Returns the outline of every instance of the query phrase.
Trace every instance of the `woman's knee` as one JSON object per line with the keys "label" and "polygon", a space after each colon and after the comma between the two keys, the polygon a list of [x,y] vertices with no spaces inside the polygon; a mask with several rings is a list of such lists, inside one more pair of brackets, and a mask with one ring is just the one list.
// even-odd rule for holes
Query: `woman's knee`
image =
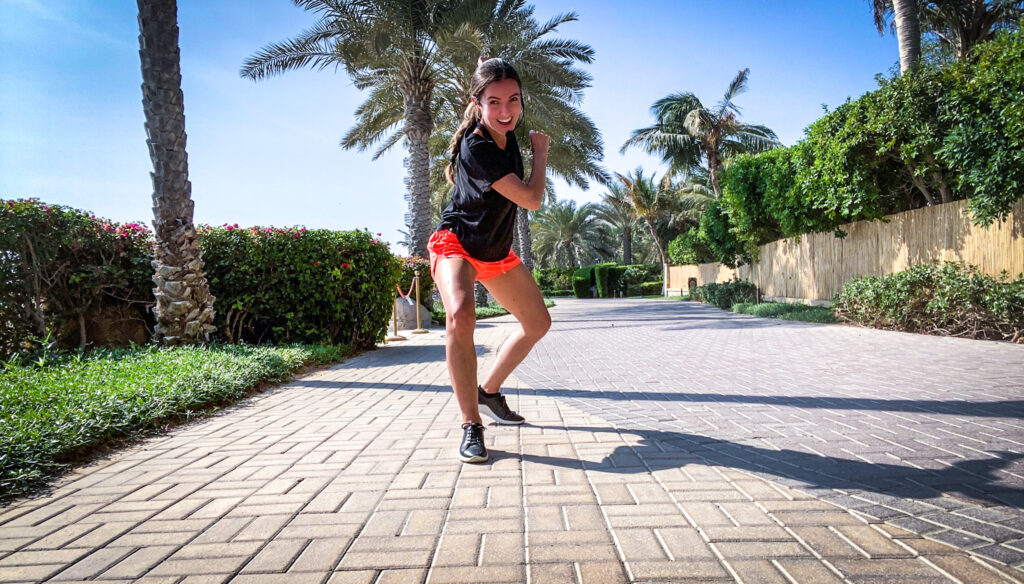
{"label": "woman's knee", "polygon": [[551,326],[552,321],[550,315],[546,309],[542,314],[538,315],[527,322],[523,323],[523,330],[526,336],[535,342],[541,339],[547,333]]}
{"label": "woman's knee", "polygon": [[472,335],[475,328],[476,315],[475,312],[475,304],[472,302],[466,302],[458,305],[446,313],[446,330],[449,335]]}

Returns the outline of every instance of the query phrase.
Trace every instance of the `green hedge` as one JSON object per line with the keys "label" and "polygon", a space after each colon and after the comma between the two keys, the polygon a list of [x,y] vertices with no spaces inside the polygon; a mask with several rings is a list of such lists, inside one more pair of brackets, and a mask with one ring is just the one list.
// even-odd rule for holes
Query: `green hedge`
{"label": "green hedge", "polygon": [[741,302],[733,305],[731,310],[736,313],[746,314],[766,318],[773,318],[785,320],[825,323],[834,323],[836,320],[830,308],[791,303],[778,303],[770,302],[758,304],[747,302]]}
{"label": "green hedge", "polygon": [[541,290],[543,296],[548,297],[566,297],[575,296],[575,291],[570,289],[564,290],[559,290]]}
{"label": "green hedge", "polygon": [[572,282],[575,269],[571,268],[550,267],[550,268],[533,269],[533,276],[539,287],[543,290],[564,290],[572,288]]}
{"label": "green hedge", "polygon": [[348,344],[358,349],[368,348],[383,340],[397,292],[395,284],[401,274],[401,266],[382,241],[363,231],[342,232],[318,230],[226,226],[217,228],[204,227],[199,230],[207,277],[216,300],[218,331],[229,341],[292,343]]}
{"label": "green hedge", "polygon": [[722,229],[722,217],[707,213],[697,234],[683,238],[669,248],[674,262],[691,264],[706,261],[721,261],[752,254],[756,246],[781,237],[835,230],[847,222],[870,220],[931,204],[964,199],[975,223],[986,225],[1003,218],[1024,194],[1024,66],[1024,32],[1002,32],[996,39],[979,45],[971,58],[944,66],[925,65],[910,73],[880,80],[880,88],[843,104],[812,123],[797,145],[751,156],[738,156],[724,173],[722,200],[726,229]]}
{"label": "green hedge", "polygon": [[[146,226],[136,223],[117,223],[98,218],[87,212],[60,205],[50,205],[34,199],[0,200],[0,359],[6,359],[17,352],[39,350],[42,338],[63,349],[82,345],[83,324],[87,333],[112,310],[118,310],[119,318],[132,320],[145,333],[152,330],[154,322],[147,309],[152,303],[152,234]],[[86,343],[97,340],[85,334]]]}
{"label": "green hedge", "polygon": [[694,288],[691,299],[705,302],[725,310],[731,310],[734,304],[754,302],[756,298],[756,286],[748,281],[736,279],[732,281],[720,284],[714,283],[707,284]]}
{"label": "green hedge", "polygon": [[[141,344],[148,340],[153,328],[152,261],[153,234],[139,223],[119,224],[101,219],[81,210],[29,200],[0,201],[0,359],[40,350],[44,343],[60,348],[79,346],[84,328],[87,343]],[[324,230],[258,228],[240,229],[236,226],[198,228],[207,277],[214,297],[220,339],[231,341],[343,344],[365,349],[384,337],[401,265],[382,242],[366,232],[335,232]],[[406,267],[425,266],[425,260],[415,260]]]}
{"label": "green hedge", "polygon": [[982,274],[977,267],[954,262],[914,265],[906,270],[882,277],[863,277],[847,283],[833,301],[832,306],[838,320],[883,329],[984,339],[999,339],[1024,343],[1024,273],[1012,280],[1006,275],[996,278]]}

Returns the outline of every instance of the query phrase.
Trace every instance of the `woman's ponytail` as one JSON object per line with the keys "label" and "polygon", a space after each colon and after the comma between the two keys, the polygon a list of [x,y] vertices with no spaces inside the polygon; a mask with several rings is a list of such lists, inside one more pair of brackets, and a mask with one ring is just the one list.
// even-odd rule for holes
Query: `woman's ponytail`
{"label": "woman's ponytail", "polygon": [[450,157],[450,161],[448,165],[445,169],[445,176],[450,184],[454,184],[455,180],[455,167],[461,147],[461,143],[466,132],[470,130],[480,119],[480,110],[473,101],[470,101],[464,112],[463,119],[458,129],[455,133],[449,146]]}

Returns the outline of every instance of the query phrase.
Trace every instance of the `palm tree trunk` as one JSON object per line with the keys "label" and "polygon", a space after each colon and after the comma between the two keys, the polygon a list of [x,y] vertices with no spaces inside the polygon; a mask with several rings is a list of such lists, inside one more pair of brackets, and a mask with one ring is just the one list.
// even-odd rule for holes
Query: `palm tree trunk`
{"label": "palm tree trunk", "polygon": [[894,20],[896,26],[900,57],[900,67],[901,75],[918,65],[920,60],[921,48],[921,37],[916,0],[893,0]]}
{"label": "palm tree trunk", "polygon": [[658,236],[654,222],[649,218],[647,218],[647,223],[653,239],[657,248],[663,269],[663,275],[662,296],[666,296],[667,287],[668,265],[668,260],[665,248],[660,237]]}
{"label": "palm tree trunk", "polygon": [[631,239],[632,225],[622,228],[623,261],[623,265],[630,265],[632,260]]}
{"label": "palm tree trunk", "polygon": [[424,258],[428,256],[426,246],[432,230],[429,164],[429,141],[434,125],[430,109],[433,89],[433,83],[424,79],[422,73],[426,68],[426,64],[414,59],[409,65],[408,82],[403,83],[405,133],[409,154],[409,177],[410,197],[409,206],[411,218],[410,232],[411,240],[410,255],[417,255]]}
{"label": "palm tree trunk", "polygon": [[188,176],[183,99],[181,83],[176,0],[137,0],[140,31],[140,56],[143,81],[142,88],[149,152],[154,167],[153,180],[154,223],[156,242],[153,261],[157,320],[156,339],[165,344],[193,343],[207,338],[214,329],[214,301],[203,273],[203,264],[193,223],[193,204]]}
{"label": "palm tree trunk", "polygon": [[529,211],[521,207],[517,207],[516,230],[516,235],[519,245],[518,254],[525,267],[532,272],[534,268],[534,261],[532,253],[532,239],[529,222]]}
{"label": "palm tree trunk", "polygon": [[719,159],[719,154],[716,148],[709,148],[707,157],[708,163],[709,176],[716,199],[721,199],[721,191],[718,174],[721,167],[721,163]]}

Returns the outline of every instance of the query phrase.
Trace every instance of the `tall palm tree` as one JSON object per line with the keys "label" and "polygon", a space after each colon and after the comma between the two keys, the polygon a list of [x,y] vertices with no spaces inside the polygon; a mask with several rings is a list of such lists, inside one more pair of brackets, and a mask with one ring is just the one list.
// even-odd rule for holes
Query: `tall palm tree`
{"label": "tall palm tree", "polygon": [[571,199],[547,204],[535,212],[533,229],[535,233],[533,244],[538,257],[545,264],[568,268],[608,256],[610,251],[604,226],[597,218],[595,204],[587,203],[577,207],[576,202]]}
{"label": "tall palm tree", "polygon": [[653,176],[645,176],[641,167],[626,175],[616,174],[619,181],[623,184],[624,192],[634,211],[635,215],[647,225],[650,236],[653,241],[663,268],[663,293],[664,295],[668,268],[667,243],[674,237],[687,229],[695,226],[707,205],[714,199],[711,191],[695,180],[676,183],[671,180],[671,175],[667,175],[657,182]]}
{"label": "tall palm tree", "polygon": [[625,190],[625,185],[620,181],[614,181],[607,185],[608,192],[602,196],[602,201],[597,208],[597,216],[618,231],[621,239],[622,257],[622,264],[627,265],[632,264],[632,249],[633,231],[638,223],[638,218],[632,205],[629,200]]}
{"label": "tall palm tree", "polygon": [[165,344],[192,343],[207,339],[214,330],[214,300],[203,272],[203,263],[193,223],[193,205],[188,171],[183,99],[181,82],[176,0],[137,0],[143,101],[148,148],[154,168],[152,175],[155,244],[153,261],[157,320],[156,339]]}
{"label": "tall palm tree", "polygon": [[765,151],[780,145],[776,134],[766,126],[745,124],[739,121],[739,108],[732,100],[746,90],[749,69],[744,69],[733,79],[722,99],[711,109],[706,108],[692,92],[675,93],[656,101],[651,110],[657,120],[653,126],[636,130],[620,149],[621,153],[635,145],[652,154],[658,154],[670,164],[670,173],[693,173],[703,166],[707,169],[715,196],[721,198],[720,175],[726,161],[739,154]]}
{"label": "tall palm tree", "polygon": [[921,33],[919,15],[919,8],[920,0],[872,0],[874,21],[879,34],[884,34],[886,25],[891,17],[897,37],[900,57],[900,69],[901,75],[913,68],[920,62],[921,54]]}
{"label": "tall palm tree", "polygon": [[[474,53],[453,56],[446,70],[447,78],[437,86],[434,112],[436,127],[431,143],[432,162],[443,169],[447,162],[447,147],[461,120],[461,115],[469,100],[469,83],[479,55],[499,57],[512,63],[521,77],[523,89],[524,120],[516,130],[526,169],[531,168],[532,156],[529,147],[528,130],[539,130],[552,137],[547,163],[547,171],[574,186],[587,190],[590,181],[607,182],[610,176],[597,162],[603,157],[603,140],[599,131],[590,119],[580,108],[584,89],[590,86],[592,77],[577,65],[593,63],[594,51],[590,46],[571,39],[549,38],[561,25],[578,20],[576,13],[558,14],[541,25],[534,17],[534,8],[522,0],[502,0],[480,21],[472,24],[477,33]],[[525,265],[532,270],[530,223],[529,212],[521,207],[517,212],[516,249]],[[439,171],[431,181],[435,199],[443,199],[450,188]],[[375,129],[367,136],[379,136],[388,130],[372,118],[360,119],[360,125]],[[549,183],[547,200],[554,201],[554,192]]]}
{"label": "tall palm tree", "polygon": [[1021,20],[1024,16],[1024,0],[933,0],[924,3],[920,8],[920,21],[924,30],[937,36],[940,42],[950,47],[958,60],[968,57],[974,47],[979,43],[990,39],[1000,30],[1006,28],[1019,28]]}
{"label": "tall palm tree", "polygon": [[[370,96],[355,112],[361,120],[376,119],[390,127],[401,123],[401,129],[387,140],[377,156],[404,137],[409,151],[408,158],[412,248],[409,253],[426,257],[426,245],[430,232],[429,140],[434,127],[432,108],[435,86],[443,79],[452,54],[466,53],[477,35],[466,21],[481,20],[487,3],[474,0],[293,0],[296,5],[317,15],[319,19],[312,27],[291,40],[267,45],[244,62],[240,75],[255,80],[308,66],[319,69],[331,66],[344,68],[359,89],[370,89]],[[380,134],[368,136],[357,125],[341,140],[344,148],[365,147],[380,138]]]}

